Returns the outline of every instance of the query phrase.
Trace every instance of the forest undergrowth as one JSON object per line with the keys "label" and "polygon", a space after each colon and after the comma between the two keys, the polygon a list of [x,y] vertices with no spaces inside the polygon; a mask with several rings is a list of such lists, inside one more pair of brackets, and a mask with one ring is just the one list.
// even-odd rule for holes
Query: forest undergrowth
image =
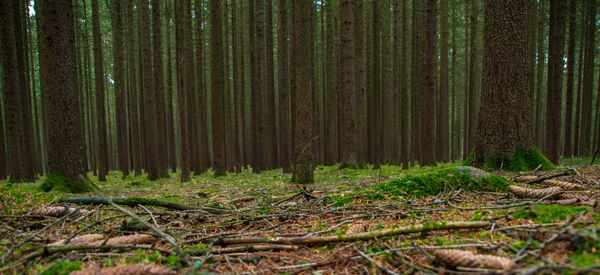
{"label": "forest undergrowth", "polygon": [[[290,183],[290,175],[277,170],[256,174],[246,171],[215,178],[209,173],[193,177],[191,182],[181,184],[174,173],[170,179],[147,181],[144,176],[129,176],[122,180],[119,172],[110,172],[106,182],[98,182],[93,175],[88,175],[99,191],[75,194],[41,190],[41,182],[16,184],[4,183],[0,184],[0,274],[95,274],[127,274],[225,273],[232,274],[320,274],[483,273],[589,273],[600,272],[600,240],[597,232],[600,221],[596,199],[599,192],[600,166],[579,165],[576,160],[569,160],[555,170],[516,173],[499,171],[474,178],[473,174],[464,173],[459,163],[443,164],[436,167],[419,167],[403,170],[396,166],[384,165],[377,169],[339,169],[334,166],[318,167],[315,172],[315,184],[299,186]],[[95,198],[95,203],[80,203],[65,198]]]}

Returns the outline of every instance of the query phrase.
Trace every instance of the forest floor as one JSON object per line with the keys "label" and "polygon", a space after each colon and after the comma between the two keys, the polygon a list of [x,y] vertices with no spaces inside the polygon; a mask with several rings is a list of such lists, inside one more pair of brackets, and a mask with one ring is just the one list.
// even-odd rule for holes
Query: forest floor
{"label": "forest floor", "polygon": [[[131,268],[149,268],[130,264],[152,264],[156,274],[182,273],[190,271],[189,263],[199,273],[258,274],[373,274],[434,273],[458,274],[471,273],[503,273],[484,267],[451,267],[436,258],[438,250],[450,248],[503,257],[501,261],[513,261],[517,264],[510,272],[532,274],[544,271],[555,273],[591,273],[600,271],[600,215],[595,212],[595,205],[577,200],[569,205],[560,205],[544,199],[520,199],[507,192],[467,191],[449,186],[435,196],[413,198],[410,193],[403,196],[369,197],[371,186],[410,175],[414,176],[430,174],[446,168],[459,167],[459,162],[430,167],[419,167],[403,170],[396,166],[383,166],[379,169],[350,170],[329,166],[315,169],[315,185],[300,187],[290,183],[290,175],[277,170],[254,174],[248,171],[215,178],[209,173],[193,177],[190,183],[178,183],[176,173],[169,179],[147,181],[143,176],[129,176],[123,181],[119,172],[111,172],[106,182],[99,182],[90,176],[102,193],[69,194],[56,191],[42,192],[39,187],[40,183],[0,184],[0,253],[6,261],[0,268],[0,274],[63,274],[82,269],[89,272],[103,267],[124,266]],[[59,197],[97,197],[101,195],[115,197],[145,197],[212,209],[227,209],[226,213],[209,213],[202,210],[177,210],[149,205],[121,206],[156,227],[158,231],[151,230],[112,205],[80,205],[60,203]],[[600,189],[600,166],[576,165],[584,161],[570,160],[554,171],[537,171],[522,174],[542,176],[565,171],[569,173],[559,179],[583,185],[595,195]],[[372,236],[389,229],[407,230],[415,233]],[[453,222],[463,222],[465,229],[446,229]],[[172,238],[182,250],[178,254],[167,238]],[[496,172],[502,176],[513,179],[518,173]],[[107,274],[123,274],[124,270],[106,269]],[[80,241],[79,236],[85,236],[100,242]],[[76,237],[68,244],[54,242]],[[353,236],[362,240],[348,240],[343,236]],[[60,206],[59,211],[50,211],[52,206]],[[79,212],[68,212],[79,207]]]}

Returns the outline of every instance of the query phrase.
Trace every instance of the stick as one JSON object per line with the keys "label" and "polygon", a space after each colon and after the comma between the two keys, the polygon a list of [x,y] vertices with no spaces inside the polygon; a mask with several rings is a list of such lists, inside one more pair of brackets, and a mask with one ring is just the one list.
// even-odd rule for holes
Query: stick
{"label": "stick", "polygon": [[192,206],[181,204],[174,202],[165,201],[152,198],[135,197],[117,198],[89,197],[83,197],[79,198],[60,198],[58,202],[65,203],[88,204],[93,204],[110,205],[109,200],[118,205],[123,205],[133,207],[140,205],[148,205],[164,207],[169,209],[178,210],[202,210],[212,214],[225,214],[232,213],[232,210],[221,208]]}
{"label": "stick", "polygon": [[17,244],[12,246],[0,259],[0,265],[4,264],[7,257],[12,254],[15,250],[38,235],[54,226],[55,225],[73,214],[78,212],[81,208],[76,208],[75,210],[68,213],[62,217],[59,218],[50,224],[33,234],[23,240]]}
{"label": "stick", "polygon": [[333,243],[340,242],[368,240],[388,236],[423,232],[427,232],[435,230],[464,229],[483,228],[489,226],[491,222],[485,221],[476,221],[474,222],[459,222],[437,223],[429,223],[406,226],[390,229],[341,235],[331,235],[315,237],[299,237],[295,238],[275,237],[251,238],[240,238],[218,239],[216,240],[215,244],[220,245],[245,244],[252,243],[290,244],[302,244],[307,245]]}

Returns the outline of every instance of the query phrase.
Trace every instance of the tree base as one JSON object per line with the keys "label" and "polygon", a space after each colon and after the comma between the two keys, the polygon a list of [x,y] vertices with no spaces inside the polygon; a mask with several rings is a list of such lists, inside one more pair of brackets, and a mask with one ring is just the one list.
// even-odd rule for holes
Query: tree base
{"label": "tree base", "polygon": [[517,148],[514,155],[509,158],[500,158],[491,156],[486,158],[485,161],[476,161],[474,148],[462,165],[469,166],[479,167],[487,171],[504,170],[517,172],[520,171],[529,171],[534,170],[540,166],[539,170],[551,170],[556,169],[556,165],[555,165],[536,149],[529,149]]}
{"label": "tree base", "polygon": [[90,184],[82,182],[79,182],[69,177],[62,173],[59,172],[57,173],[48,174],[45,179],[40,186],[41,190],[45,192],[53,191],[57,191],[67,193],[80,193],[93,191],[93,187],[90,182]]}

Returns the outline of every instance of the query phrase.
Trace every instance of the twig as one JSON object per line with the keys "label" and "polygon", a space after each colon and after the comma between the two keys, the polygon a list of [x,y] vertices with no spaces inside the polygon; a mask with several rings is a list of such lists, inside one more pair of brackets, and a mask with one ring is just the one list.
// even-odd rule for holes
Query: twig
{"label": "twig", "polygon": [[147,209],[147,208],[140,204],[137,205],[139,206],[145,210],[150,216],[153,222],[156,227],[156,228],[160,228],[159,227],[151,211]]}
{"label": "twig", "polygon": [[58,223],[77,212],[82,208],[80,207],[57,219],[53,222],[35,233],[26,238],[17,244],[12,246],[0,259],[0,265],[4,264],[7,257],[12,254],[15,250],[27,242],[36,237],[36,236],[49,229]]}
{"label": "twig", "polygon": [[384,271],[388,274],[396,275],[400,275],[399,274],[388,269],[377,261],[372,258],[363,252],[357,249],[354,250],[361,255],[364,258],[371,262]]}
{"label": "twig", "polygon": [[90,197],[83,197],[81,198],[62,198],[58,201],[64,203],[89,204],[97,204],[110,205],[109,199],[115,204],[120,205],[124,205],[132,207],[136,206],[140,204],[145,205],[151,205],[163,207],[170,209],[177,210],[202,210],[212,214],[229,214],[235,212],[232,210],[222,208],[208,207],[202,207],[186,205],[178,203],[160,200],[152,198],[135,197],[119,198],[110,198],[102,197],[98,198]]}

